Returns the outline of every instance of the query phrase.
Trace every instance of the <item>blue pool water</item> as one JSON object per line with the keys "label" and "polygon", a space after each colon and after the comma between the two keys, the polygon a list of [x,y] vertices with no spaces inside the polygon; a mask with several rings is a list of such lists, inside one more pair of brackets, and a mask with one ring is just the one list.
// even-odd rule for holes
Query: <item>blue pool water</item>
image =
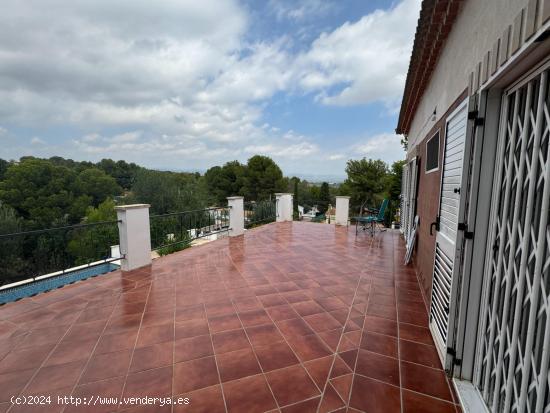
{"label": "blue pool water", "polygon": [[22,298],[31,296],[57,288],[74,282],[110,272],[120,268],[118,265],[111,263],[105,263],[66,273],[46,279],[36,281],[4,290],[0,291],[0,305],[17,300]]}

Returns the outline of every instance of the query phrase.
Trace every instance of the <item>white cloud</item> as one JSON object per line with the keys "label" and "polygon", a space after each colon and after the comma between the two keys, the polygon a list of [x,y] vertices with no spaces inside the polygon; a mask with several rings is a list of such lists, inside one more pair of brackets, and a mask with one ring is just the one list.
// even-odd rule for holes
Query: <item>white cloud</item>
{"label": "white cloud", "polygon": [[326,0],[295,0],[291,1],[281,0],[269,0],[268,6],[270,11],[275,15],[278,20],[282,20],[286,19],[298,21],[302,21],[308,19],[314,19],[321,15],[325,15],[335,8],[335,4]]}
{"label": "white cloud", "polygon": [[351,147],[350,153],[364,157],[375,159],[381,159],[388,163],[392,163],[405,158],[405,153],[402,147],[401,142],[402,135],[387,133],[380,134],[370,137]]}
{"label": "white cloud", "polygon": [[6,128],[0,126],[0,137],[4,135],[7,135],[8,131]]}
{"label": "white cloud", "polygon": [[235,102],[255,102],[271,98],[275,92],[292,89],[294,78],[294,56],[290,55],[285,49],[287,45],[287,39],[283,38],[271,44],[261,43],[251,45],[246,49],[247,55],[243,57],[233,56],[227,60],[223,70],[218,77],[205,88],[198,96],[202,102],[230,103]]}
{"label": "white cloud", "polygon": [[[216,77],[224,68],[228,59],[241,48],[241,36],[246,32],[247,16],[235,0],[205,0],[198,2],[191,0],[160,0],[152,7],[150,2],[143,0],[122,1],[94,0],[67,3],[60,0],[47,0],[36,3],[30,1],[6,0],[3,4],[4,13],[0,14],[0,118],[18,122],[56,123],[129,122],[143,111],[150,112],[158,111],[163,102],[173,97],[186,104],[204,88],[210,78]],[[87,119],[88,112],[95,117]]]}
{"label": "white cloud", "polygon": [[94,133],[92,134],[88,134],[84,136],[81,138],[82,142],[90,143],[92,142],[96,142],[101,139],[101,135],[97,134],[98,133]]}
{"label": "white cloud", "polygon": [[80,151],[91,155],[130,156],[137,154],[168,158],[173,159],[180,156],[187,157],[199,155],[201,159],[212,159],[218,157],[225,159],[234,159],[238,158],[243,160],[254,154],[268,155],[280,160],[289,159],[300,159],[319,152],[319,147],[302,136],[292,135],[269,135],[260,133],[249,139],[245,140],[248,144],[244,146],[240,145],[229,145],[224,141],[216,142],[197,139],[192,135],[185,134],[181,135],[166,135],[157,136],[144,134],[140,131],[130,131],[112,136],[102,136],[98,134],[91,134],[72,140],[73,146]]}
{"label": "white cloud", "polygon": [[44,145],[46,142],[42,139],[38,137],[33,137],[30,142],[33,145]]}
{"label": "white cloud", "polygon": [[295,159],[303,158],[316,153],[320,150],[317,145],[310,142],[301,142],[290,145],[271,144],[259,145],[251,145],[244,148],[244,152],[251,154],[259,154],[271,156],[276,158]]}
{"label": "white cloud", "polygon": [[345,159],[346,156],[343,154],[333,154],[328,156],[328,160],[334,161],[339,160]]}
{"label": "white cloud", "polygon": [[142,132],[140,131],[135,131],[133,132],[127,132],[113,136],[110,140],[114,143],[119,143],[134,142],[138,140],[142,134]]}
{"label": "white cloud", "polygon": [[81,150],[90,154],[119,154],[135,152],[149,152],[153,151],[166,152],[174,151],[178,149],[176,144],[166,137],[151,139],[139,139],[143,136],[141,131],[131,131],[111,136],[103,136],[99,134],[92,134],[86,135],[78,139],[73,139],[73,144]]}
{"label": "white cloud", "polygon": [[[266,124],[264,118],[265,102],[278,93],[301,95],[310,92],[322,105],[354,105],[382,101],[392,110],[402,91],[420,0],[405,0],[389,10],[380,10],[319,36],[305,51],[295,52],[292,39],[283,37],[273,41],[245,42],[249,16],[236,0],[159,0],[153,6],[146,0],[86,0],[74,2],[59,0],[4,0],[0,22],[0,122],[20,126],[78,126],[85,134],[73,141],[75,153],[133,156],[161,156],[184,159],[245,156],[255,151],[284,159],[303,159],[317,156],[322,151],[312,138],[278,125]],[[339,4],[319,0],[271,1],[268,6],[276,17],[302,23],[331,12]],[[103,136],[95,131],[114,130],[127,132]],[[342,154],[332,154],[327,159],[337,161]]]}
{"label": "white cloud", "polygon": [[[388,10],[378,10],[365,16],[355,23],[346,23],[332,32],[322,34],[313,44],[308,53],[303,56],[303,66],[313,68],[305,71],[300,81],[301,86],[310,90],[319,91],[318,100],[329,105],[354,105],[381,101],[392,107],[396,105],[401,96],[405,81],[408,64],[412,48],[413,34],[416,26],[420,0],[404,0],[396,6]],[[330,88],[338,88],[335,93],[331,93]]]}

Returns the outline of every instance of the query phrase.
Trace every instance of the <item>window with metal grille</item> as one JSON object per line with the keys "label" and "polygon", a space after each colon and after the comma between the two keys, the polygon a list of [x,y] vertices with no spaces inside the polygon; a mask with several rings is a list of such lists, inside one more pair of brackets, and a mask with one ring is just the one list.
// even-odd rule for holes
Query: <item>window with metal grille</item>
{"label": "window with metal grille", "polygon": [[550,63],[547,64],[506,91],[503,98],[502,126],[499,138],[499,150],[493,182],[490,240],[486,258],[484,295],[476,363],[475,383],[491,412],[550,413],[550,281],[550,169]]}
{"label": "window with metal grille", "polygon": [[440,134],[438,130],[433,137],[429,139],[426,145],[426,172],[436,171],[438,168],[440,141]]}

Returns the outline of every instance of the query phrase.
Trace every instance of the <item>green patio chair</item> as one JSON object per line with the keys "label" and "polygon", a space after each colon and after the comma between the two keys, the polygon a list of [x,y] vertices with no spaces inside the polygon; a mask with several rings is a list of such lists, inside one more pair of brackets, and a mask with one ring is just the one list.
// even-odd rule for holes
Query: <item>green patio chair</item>
{"label": "green patio chair", "polygon": [[[356,236],[359,230],[359,226],[361,226],[363,230],[369,230],[372,236],[374,236],[376,231],[376,226],[383,223],[385,214],[389,201],[388,199],[384,199],[379,209],[365,208],[363,203],[361,207],[360,216],[354,217],[356,224]],[[367,215],[363,216],[363,211],[367,211]],[[385,231],[385,227],[384,229],[380,229],[380,231]]]}
{"label": "green patio chair", "polygon": [[311,219],[311,222],[320,223],[325,222],[326,218],[326,215],[324,214],[320,214]]}

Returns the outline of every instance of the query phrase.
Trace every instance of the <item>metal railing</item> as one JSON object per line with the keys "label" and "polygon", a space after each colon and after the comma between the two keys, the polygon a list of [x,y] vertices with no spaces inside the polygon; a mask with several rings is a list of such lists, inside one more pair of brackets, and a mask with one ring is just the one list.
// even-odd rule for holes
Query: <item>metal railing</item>
{"label": "metal railing", "polygon": [[157,251],[163,255],[188,247],[193,240],[210,236],[229,231],[229,207],[216,207],[211,208],[150,216],[150,222],[151,244],[152,250]]}
{"label": "metal railing", "polygon": [[253,201],[244,203],[244,220],[245,228],[250,228],[275,221],[277,216],[277,200],[266,200],[257,202]]}
{"label": "metal railing", "polygon": [[119,244],[118,220],[89,223],[4,234],[0,234],[0,286],[28,279],[33,279],[51,273],[57,273],[62,274],[77,267],[85,267],[119,260],[121,257],[111,257],[111,246]]}

